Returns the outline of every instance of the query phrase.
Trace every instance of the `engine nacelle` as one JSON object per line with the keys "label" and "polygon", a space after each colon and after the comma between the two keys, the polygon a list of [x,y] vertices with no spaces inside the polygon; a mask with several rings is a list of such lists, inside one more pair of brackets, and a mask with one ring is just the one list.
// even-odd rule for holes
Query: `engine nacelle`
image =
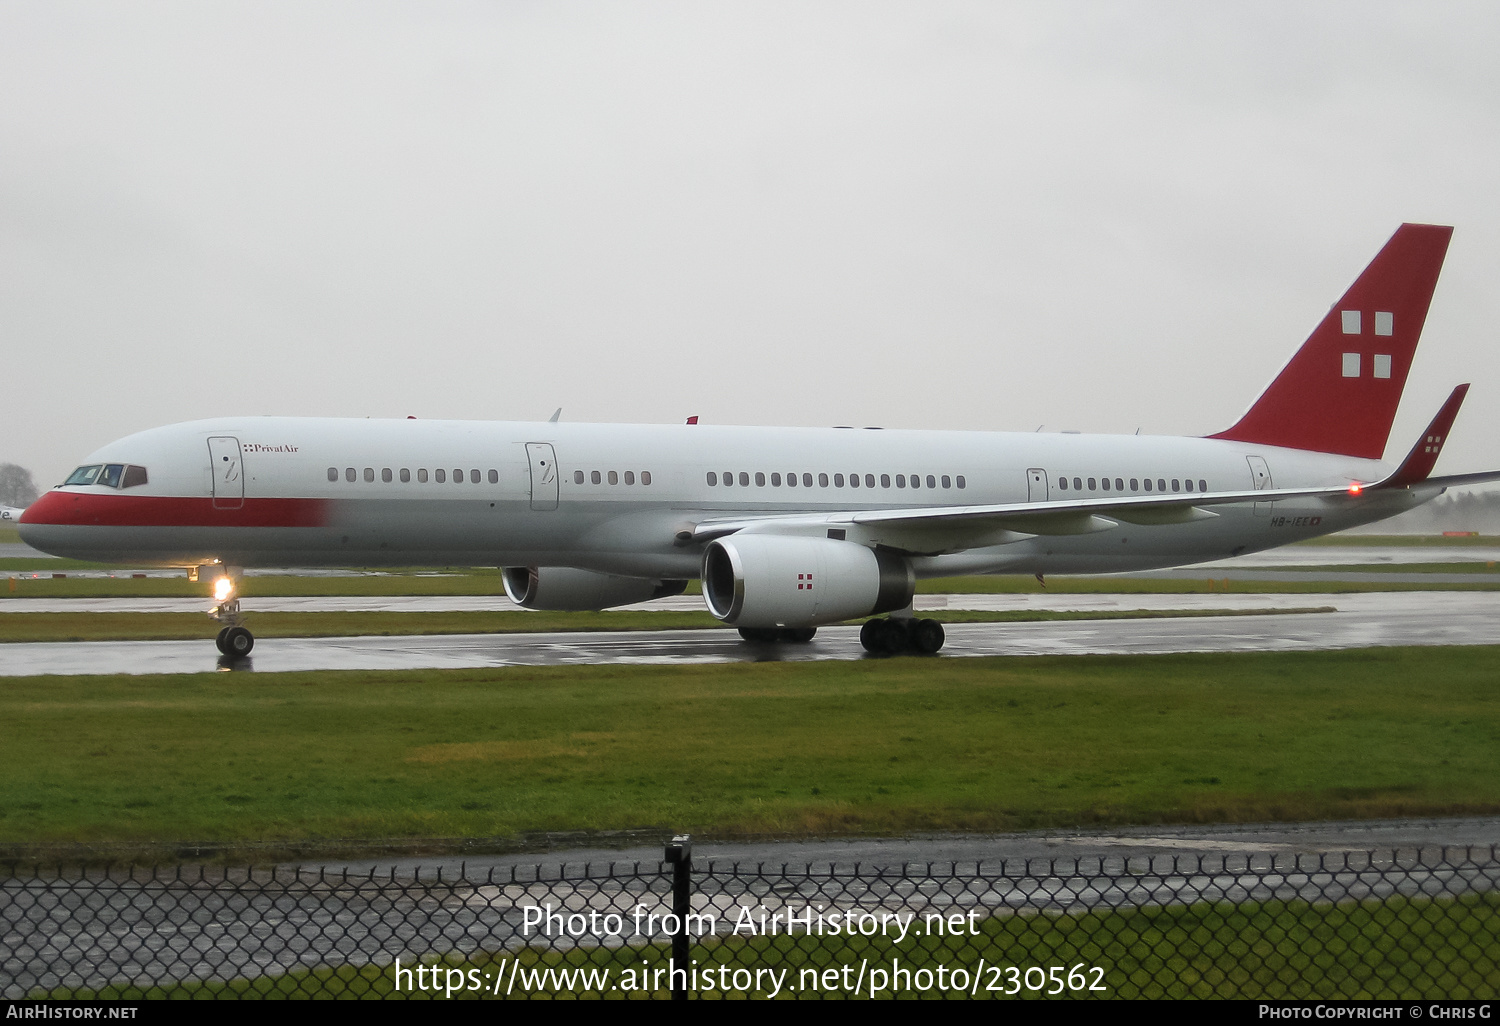
{"label": "engine nacelle", "polygon": [[850,542],[829,539],[759,534],[741,534],[715,540],[706,548],[703,569],[703,591],[710,613],[727,624],[746,627],[813,626],[905,608],[910,603],[915,589],[915,573],[905,557]]}
{"label": "engine nacelle", "polygon": [[505,590],[510,599],[526,609],[561,611],[593,611],[682,594],[688,581],[633,578],[563,567],[514,567],[501,570]]}

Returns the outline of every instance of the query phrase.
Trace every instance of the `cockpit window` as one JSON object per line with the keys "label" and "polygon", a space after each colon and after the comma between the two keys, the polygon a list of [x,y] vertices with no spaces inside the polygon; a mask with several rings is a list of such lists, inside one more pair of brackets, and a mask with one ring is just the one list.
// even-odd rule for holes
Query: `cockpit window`
{"label": "cockpit window", "polygon": [[77,468],[64,483],[66,485],[89,485],[94,483],[101,469],[101,465],[88,465]]}
{"label": "cockpit window", "polygon": [[97,484],[120,489],[148,484],[147,468],[141,466],[117,464],[99,465],[84,465],[76,469],[64,483],[64,486],[91,485]]}

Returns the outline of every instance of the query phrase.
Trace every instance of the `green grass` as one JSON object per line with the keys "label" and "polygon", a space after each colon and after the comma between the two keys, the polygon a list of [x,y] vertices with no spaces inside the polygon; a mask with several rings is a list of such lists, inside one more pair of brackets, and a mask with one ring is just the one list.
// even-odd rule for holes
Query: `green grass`
{"label": "green grass", "polygon": [[86,845],[166,846],[185,840],[248,850],[362,839],[512,838],[534,831],[673,829],[714,836],[900,834],[922,831],[991,831],[1088,824],[1294,820],[1495,813],[1500,802],[1492,755],[1500,746],[1500,648],[1458,647],[1315,653],[763,663],[703,667],[611,666],[434,671],[9,678],[0,683],[0,844],[13,849]]}
{"label": "green grass", "polygon": [[[498,611],[395,612],[369,611],[260,612],[245,619],[258,638],[295,638],[580,631],[589,632],[728,628],[706,611],[535,612],[508,610]],[[0,642],[62,642],[124,640],[186,640],[210,638],[219,627],[204,614],[83,612],[79,613],[0,612]],[[922,613],[943,623],[1165,618],[1333,612],[1332,606],[1287,609],[1129,610],[1069,611],[1019,610],[1005,611],[941,610]]]}
{"label": "green grass", "polygon": [[[890,938],[794,936],[710,939],[693,945],[689,955],[718,982],[720,966],[781,972],[780,997],[1044,998],[1167,999],[1493,999],[1500,987],[1500,896],[1487,894],[1453,899],[1388,898],[1384,901],[1317,905],[1301,902],[1206,903],[1073,913],[1009,914],[979,921],[979,936],[912,937],[899,948]],[[515,952],[422,959],[424,989],[418,990],[410,961],[398,991],[394,965],[345,966],[237,981],[113,987],[94,992],[61,990],[31,995],[114,1000],[243,996],[272,998],[335,997],[447,999],[491,998],[497,976],[499,997],[514,980],[516,998],[565,996],[665,998],[668,992],[652,988],[671,953],[665,945],[578,948],[558,953],[528,947]],[[865,959],[865,981],[912,981],[909,991],[849,992]],[[963,989],[934,987],[937,966],[964,971]],[[1051,966],[1061,966],[1058,983],[1046,979]],[[719,998],[720,991],[702,989],[702,997]],[[559,986],[559,971],[573,984]]]}

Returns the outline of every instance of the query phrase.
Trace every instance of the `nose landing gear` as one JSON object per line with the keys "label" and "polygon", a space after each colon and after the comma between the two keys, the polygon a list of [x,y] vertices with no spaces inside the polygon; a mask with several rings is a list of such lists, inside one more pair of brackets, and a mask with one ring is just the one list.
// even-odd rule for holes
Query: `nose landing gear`
{"label": "nose landing gear", "polygon": [[232,660],[243,658],[249,655],[253,648],[255,640],[252,633],[244,626],[237,591],[240,574],[237,568],[226,568],[224,574],[214,581],[214,598],[216,603],[209,612],[209,616],[223,624],[216,638],[216,646],[221,653]]}
{"label": "nose landing gear", "polygon": [[922,654],[934,654],[942,648],[945,642],[945,630],[936,619],[892,618],[868,620],[861,629],[860,640],[863,647],[872,654],[891,655],[907,652]]}

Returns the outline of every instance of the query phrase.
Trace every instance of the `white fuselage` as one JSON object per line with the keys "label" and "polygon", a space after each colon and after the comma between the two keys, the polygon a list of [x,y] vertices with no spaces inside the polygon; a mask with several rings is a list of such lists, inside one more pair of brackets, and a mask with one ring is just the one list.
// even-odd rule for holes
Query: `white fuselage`
{"label": "white fuselage", "polygon": [[[647,578],[697,578],[703,549],[690,541],[693,528],[708,521],[797,512],[841,524],[851,512],[1156,494],[1279,488],[1341,487],[1380,479],[1386,471],[1378,461],[1200,438],[923,431],[249,417],[192,422],[142,432],[99,449],[87,462],[143,466],[147,482],[123,489],[102,485],[60,486],[38,501],[36,520],[19,526],[25,542],[59,555],[113,562],[190,566],[214,562],[241,567],[425,565],[558,566]],[[995,572],[1098,573],[1183,565],[1281,545],[1395,515],[1431,497],[1436,490],[1402,489],[1354,503],[1320,498],[1215,506],[1215,516],[1187,523],[1147,526],[1127,523],[1085,534],[1024,534],[936,545],[911,560],[918,576]],[[848,540],[883,545],[878,526],[864,525]]]}

